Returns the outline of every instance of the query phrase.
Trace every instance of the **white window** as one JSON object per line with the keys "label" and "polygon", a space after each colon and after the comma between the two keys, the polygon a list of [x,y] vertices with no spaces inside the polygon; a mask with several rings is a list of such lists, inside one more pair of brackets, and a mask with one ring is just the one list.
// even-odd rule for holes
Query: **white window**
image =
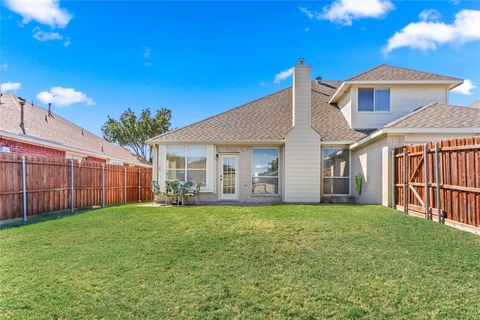
{"label": "white window", "polygon": [[166,180],[174,180],[198,182],[204,187],[207,185],[207,146],[166,146]]}
{"label": "white window", "polygon": [[390,111],[390,89],[386,88],[358,88],[358,111],[367,112],[386,112]]}
{"label": "white window", "polygon": [[279,148],[253,148],[252,155],[252,194],[267,194],[274,195],[278,194],[279,176]]}
{"label": "white window", "polygon": [[323,148],[323,194],[330,195],[346,195],[350,194],[349,151],[348,149],[336,148]]}

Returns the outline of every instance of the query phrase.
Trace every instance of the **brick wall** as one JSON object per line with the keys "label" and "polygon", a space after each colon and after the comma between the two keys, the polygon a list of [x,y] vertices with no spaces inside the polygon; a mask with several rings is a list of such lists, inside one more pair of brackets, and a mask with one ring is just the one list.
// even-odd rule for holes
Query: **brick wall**
{"label": "brick wall", "polygon": [[0,147],[7,147],[11,150],[8,151],[12,153],[26,154],[39,155],[52,156],[61,157],[65,157],[65,151],[57,150],[56,149],[39,146],[25,143],[6,139],[0,137]]}

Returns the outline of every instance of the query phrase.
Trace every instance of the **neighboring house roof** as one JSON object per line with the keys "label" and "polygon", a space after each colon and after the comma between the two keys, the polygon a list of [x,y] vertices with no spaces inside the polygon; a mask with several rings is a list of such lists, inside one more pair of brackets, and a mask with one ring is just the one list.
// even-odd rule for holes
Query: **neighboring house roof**
{"label": "neighboring house roof", "polygon": [[376,67],[361,73],[357,75],[346,80],[347,81],[432,81],[445,80],[462,81],[462,79],[446,76],[420,71],[383,64]]}
{"label": "neighboring house roof", "polygon": [[436,103],[431,103],[420,108],[384,126],[384,128],[480,128],[480,109]]}
{"label": "neighboring house roof", "polygon": [[470,105],[469,106],[469,107],[474,108],[480,109],[480,100],[474,102]]}
{"label": "neighboring house roof", "polygon": [[20,127],[20,106],[18,98],[13,94],[4,93],[1,97],[0,103],[0,137],[3,132],[12,134],[17,138],[33,138],[38,144],[47,143],[52,143],[60,147],[76,149],[74,151],[95,157],[102,157],[125,162],[131,164],[145,165],[149,163],[142,160],[126,149],[111,143],[95,135],[54,113],[50,117],[47,110],[27,102],[25,104],[24,115],[25,135]]}
{"label": "neighboring house roof", "polygon": [[[292,128],[292,87],[283,90],[245,104],[204,120],[150,139],[149,142],[250,142],[277,142],[283,140]],[[365,133],[351,129],[338,107],[328,103],[329,98],[335,91],[340,81],[322,81],[319,85],[316,81],[312,81],[312,126],[319,134],[323,141],[356,141],[364,137]]]}

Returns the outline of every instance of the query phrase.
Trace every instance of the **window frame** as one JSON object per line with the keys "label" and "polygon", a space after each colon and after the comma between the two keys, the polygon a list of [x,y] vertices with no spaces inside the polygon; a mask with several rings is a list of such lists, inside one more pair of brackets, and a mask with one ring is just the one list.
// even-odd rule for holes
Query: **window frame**
{"label": "window frame", "polygon": [[[278,196],[280,195],[280,189],[281,183],[280,179],[281,171],[281,164],[280,147],[269,147],[263,146],[261,147],[252,147],[251,150],[251,162],[250,185],[250,190],[251,196],[257,197],[257,196],[261,197]],[[277,150],[278,158],[278,169],[277,176],[263,176],[259,177],[254,176],[254,150],[256,149],[275,149]],[[277,193],[271,193],[265,194],[257,193],[253,193],[253,180],[254,178],[258,178],[277,179],[278,182],[277,187]]]}
{"label": "window frame", "polygon": [[[356,108],[358,113],[391,113],[391,88],[389,87],[359,87],[361,88],[357,88],[357,108]],[[373,89],[373,109],[372,111],[364,110],[360,110],[359,101],[360,101],[359,97],[359,93],[360,89]],[[389,101],[388,110],[384,110],[378,111],[376,109],[376,91],[379,90],[388,90],[389,94]]]}
{"label": "window frame", "polygon": [[[184,171],[185,181],[182,182],[188,181],[188,171],[205,171],[205,185],[202,185],[201,188],[202,191],[207,190],[209,185],[208,164],[208,147],[205,145],[165,145],[165,166],[164,171],[165,177],[165,181],[173,181],[168,178],[168,171]],[[188,169],[188,153],[187,151],[188,147],[201,147],[205,149],[205,169]],[[184,148],[183,149],[185,167],[182,169],[168,169],[168,148],[170,147]]]}
{"label": "window frame", "polygon": [[[323,147],[323,145],[321,151],[321,184],[322,182],[321,188],[321,192],[322,196],[351,196],[352,186],[351,187],[352,178],[351,180],[352,175],[351,164],[351,150],[347,147],[349,146],[337,146],[332,145]],[[342,176],[338,176],[324,177],[324,151],[331,149],[339,149],[348,151],[348,166],[349,170],[348,175],[344,177]],[[325,193],[324,192],[324,179],[348,179],[348,193],[343,194]]]}

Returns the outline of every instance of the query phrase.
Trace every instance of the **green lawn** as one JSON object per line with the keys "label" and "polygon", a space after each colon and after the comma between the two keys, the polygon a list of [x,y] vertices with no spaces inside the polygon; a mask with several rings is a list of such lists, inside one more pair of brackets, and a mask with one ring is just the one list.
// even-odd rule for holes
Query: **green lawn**
{"label": "green lawn", "polygon": [[405,216],[396,211],[378,206],[332,205],[287,205],[252,207],[201,207],[167,208],[130,205],[103,209],[0,231],[0,318],[11,319],[42,318],[78,319],[119,318],[273,319],[296,318],[303,319],[330,318],[463,319],[480,319],[480,237],[421,219]]}

